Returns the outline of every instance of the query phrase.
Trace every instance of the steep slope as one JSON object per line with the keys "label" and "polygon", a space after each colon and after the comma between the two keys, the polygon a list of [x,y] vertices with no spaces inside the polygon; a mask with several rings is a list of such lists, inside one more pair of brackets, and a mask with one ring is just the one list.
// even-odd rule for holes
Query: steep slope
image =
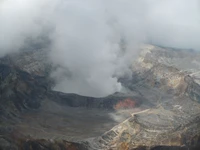
{"label": "steep slope", "polygon": [[30,109],[36,109],[40,107],[40,102],[44,97],[49,87],[48,82],[44,77],[35,76],[31,76],[31,75],[23,71],[4,65],[0,64],[0,83],[1,87],[0,88],[1,94],[1,98],[0,100],[3,105],[0,106],[1,108],[1,118],[3,119],[7,119],[16,115],[25,110]]}
{"label": "steep slope", "polygon": [[15,67],[28,73],[40,76],[47,76],[49,73],[51,69],[51,64],[48,58],[48,49],[35,49],[33,50],[29,48],[30,49],[24,49],[17,53],[12,53],[0,59],[0,63],[6,65]]}

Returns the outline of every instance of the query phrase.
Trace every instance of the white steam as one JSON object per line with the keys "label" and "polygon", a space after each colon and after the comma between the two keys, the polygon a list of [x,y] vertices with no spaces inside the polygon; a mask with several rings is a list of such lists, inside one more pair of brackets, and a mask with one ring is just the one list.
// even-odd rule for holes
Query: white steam
{"label": "white steam", "polygon": [[159,45],[187,48],[200,49],[200,42],[197,41],[200,37],[200,6],[198,0],[189,1],[185,0],[103,0],[0,0],[0,57],[8,53],[17,51],[25,45],[28,38],[36,40],[43,32],[46,28],[50,30],[46,36],[51,40],[50,50],[50,59],[57,68],[52,74],[57,82],[55,89],[64,92],[70,92],[92,96],[104,96],[121,90],[121,84],[117,81],[118,77],[125,75],[131,75],[131,71],[129,67],[137,54],[138,45],[142,42],[152,42]]}
{"label": "white steam", "polygon": [[[125,18],[122,12],[112,15],[112,9],[109,5],[105,5],[104,1],[100,2],[96,2],[92,0],[85,1],[73,1],[62,3],[58,10],[56,12],[54,17],[55,19],[55,31],[52,36],[52,50],[51,57],[54,63],[62,66],[52,75],[57,79],[58,83],[55,89],[61,91],[78,93],[83,95],[104,96],[121,90],[121,84],[117,80],[117,76],[130,72],[128,68],[133,59],[134,51],[139,33],[136,34],[137,30],[133,30],[128,26],[131,25],[137,26],[129,18]],[[123,44],[121,42],[123,39],[126,44],[126,49],[122,50],[121,48]],[[67,75],[62,79],[60,76]]]}

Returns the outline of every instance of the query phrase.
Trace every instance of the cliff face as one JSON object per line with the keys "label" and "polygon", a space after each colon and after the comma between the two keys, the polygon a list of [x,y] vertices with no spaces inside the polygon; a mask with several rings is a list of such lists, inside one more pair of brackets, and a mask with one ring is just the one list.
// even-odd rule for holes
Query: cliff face
{"label": "cliff face", "polygon": [[15,67],[28,73],[40,76],[47,76],[49,73],[51,69],[51,63],[48,58],[49,57],[48,54],[49,51],[46,49],[35,49],[33,50],[22,50],[18,53],[11,54],[6,56],[5,57],[0,59],[0,63],[6,65]]}
{"label": "cliff face", "polygon": [[18,114],[22,111],[26,109],[36,109],[40,107],[40,101],[43,99],[46,92],[49,87],[48,82],[44,77],[31,76],[30,74],[25,72],[6,65],[1,64],[0,67],[0,85],[1,98],[0,100],[2,104],[0,107],[2,113],[0,114],[5,114],[9,116],[5,116],[1,115],[1,116],[6,118],[14,116]]}
{"label": "cliff face", "polygon": [[1,59],[0,70],[0,88],[1,92],[0,121],[0,149],[44,150],[51,149],[61,149],[84,150],[88,149],[95,150],[129,150],[136,149],[140,150],[179,149],[198,149],[200,146],[200,88],[199,84],[200,54],[197,52],[186,50],[180,50],[150,45],[143,45],[141,48],[141,54],[137,60],[133,63],[133,73],[132,78],[122,78],[118,80],[130,91],[127,93],[116,93],[106,97],[100,98],[89,97],[52,91],[50,80],[48,76],[50,63],[46,62],[47,56],[47,52],[43,51],[23,52],[19,55],[10,55]]}
{"label": "cliff face", "polygon": [[191,77],[185,77],[185,82],[188,83],[187,90],[186,88],[186,93],[191,99],[196,101],[200,103],[200,92],[199,94],[200,90],[200,86],[196,81],[195,83],[195,79],[194,81]]}

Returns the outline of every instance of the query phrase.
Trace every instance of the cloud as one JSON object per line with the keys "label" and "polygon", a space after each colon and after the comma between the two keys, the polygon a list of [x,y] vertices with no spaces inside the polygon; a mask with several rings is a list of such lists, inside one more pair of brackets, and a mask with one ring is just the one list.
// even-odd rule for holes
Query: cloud
{"label": "cloud", "polygon": [[200,42],[199,44],[198,40],[200,37],[200,2],[197,0],[188,1],[186,0],[167,0],[159,1],[153,0],[151,1],[155,3],[150,3],[147,13],[146,18],[146,22],[147,20],[146,26],[147,34],[152,41],[157,44],[165,46],[168,46],[180,48],[192,48],[198,50],[200,50]]}
{"label": "cloud", "polygon": [[2,56],[10,52],[16,51],[23,46],[25,42],[27,37],[29,36],[33,37],[40,33],[40,27],[35,23],[40,11],[36,4],[32,1],[20,0],[15,1],[13,0],[3,0],[5,1],[1,1],[0,12],[0,56]]}
{"label": "cloud", "polygon": [[[187,0],[138,0],[135,1],[129,0],[41,0],[1,0],[0,5],[0,57],[11,52],[17,51],[27,43],[27,39],[38,40],[38,37],[44,34],[51,40],[51,45],[49,45],[50,53],[49,52],[50,59],[56,68],[51,75],[57,82],[55,89],[60,91],[76,93],[91,96],[104,96],[113,93],[122,89],[121,83],[118,82],[118,77],[126,75],[131,76],[130,66],[138,53],[138,47],[141,42],[151,42],[155,44],[167,46],[186,48],[200,49],[200,44],[198,40],[200,37],[200,12],[198,0],[189,1]],[[43,31],[48,29],[48,33]]]}

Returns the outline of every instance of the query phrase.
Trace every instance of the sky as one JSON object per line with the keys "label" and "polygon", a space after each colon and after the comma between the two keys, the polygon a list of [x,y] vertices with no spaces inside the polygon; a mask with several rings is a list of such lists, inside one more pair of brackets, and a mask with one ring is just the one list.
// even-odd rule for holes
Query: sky
{"label": "sky", "polygon": [[164,46],[200,50],[200,2],[197,0],[114,0],[0,0],[0,57],[13,52],[19,52],[23,47],[27,46],[27,38],[37,42],[44,35],[52,42],[48,45],[49,51],[49,59],[56,68],[51,74],[57,83],[54,89],[62,92],[73,93],[89,96],[101,97],[124,89],[119,81],[118,83],[118,78],[125,75],[131,78],[131,71],[130,67],[139,52],[139,45],[142,43],[151,43]]}

